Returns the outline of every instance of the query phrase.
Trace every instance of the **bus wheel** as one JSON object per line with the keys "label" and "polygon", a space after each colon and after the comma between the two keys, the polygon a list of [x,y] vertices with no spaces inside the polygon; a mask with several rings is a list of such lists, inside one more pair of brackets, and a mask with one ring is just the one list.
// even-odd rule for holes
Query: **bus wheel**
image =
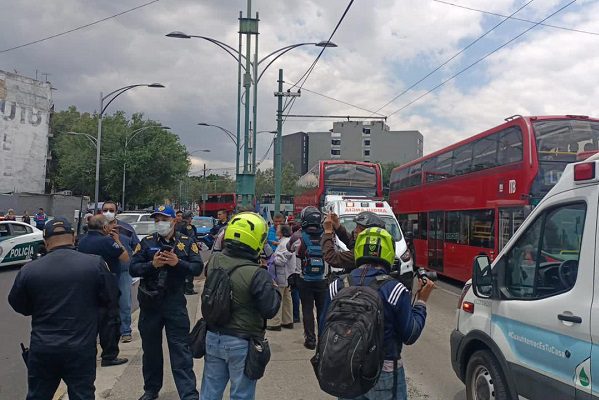
{"label": "bus wheel", "polygon": [[486,350],[478,350],[470,358],[467,366],[466,375],[466,392],[468,400],[511,400],[500,366],[490,351]]}

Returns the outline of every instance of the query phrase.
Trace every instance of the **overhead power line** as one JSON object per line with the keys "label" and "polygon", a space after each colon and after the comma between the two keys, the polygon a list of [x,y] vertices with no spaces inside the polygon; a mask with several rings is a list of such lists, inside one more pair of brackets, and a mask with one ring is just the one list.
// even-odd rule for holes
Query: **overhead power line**
{"label": "overhead power line", "polygon": [[532,26],[487,54],[466,67],[426,92],[388,115],[390,117],[408,107],[434,91],[468,70],[482,61],[488,57],[521,37],[545,21],[562,11],[578,0],[573,0],[571,1]]}
{"label": "overhead power line", "polygon": [[[441,0],[432,0],[432,1],[439,3],[456,7],[472,11],[495,16],[506,18],[506,16],[501,14],[479,9],[465,6],[462,5]],[[599,33],[595,32],[577,29],[564,27],[550,24],[539,23],[539,25],[552,28],[557,29],[592,35],[599,36]],[[515,17],[508,17],[513,20],[534,24],[537,22],[521,18]]]}
{"label": "overhead power line", "polygon": [[412,84],[382,106],[377,109],[376,112],[377,113],[401,97],[422,82],[467,50],[485,37],[497,28],[507,21],[513,16],[535,0],[531,0],[526,3],[513,12],[509,17],[505,17],[502,21],[492,27],[484,33],[438,66],[417,81]]}
{"label": "overhead power line", "polygon": [[26,43],[2,50],[0,50],[0,54],[42,42],[58,37],[92,26],[111,19],[142,8],[157,2],[161,0],[153,0],[148,2],[124,11],[118,13],[92,22],[60,33],[49,36],[33,41]]}
{"label": "overhead power line", "polygon": [[[322,97],[354,108],[371,113],[372,114],[378,114],[379,116],[383,116],[383,114],[352,104],[322,93],[317,92],[313,90],[303,87],[302,90]],[[284,82],[287,86],[291,86],[293,85],[287,82]]]}

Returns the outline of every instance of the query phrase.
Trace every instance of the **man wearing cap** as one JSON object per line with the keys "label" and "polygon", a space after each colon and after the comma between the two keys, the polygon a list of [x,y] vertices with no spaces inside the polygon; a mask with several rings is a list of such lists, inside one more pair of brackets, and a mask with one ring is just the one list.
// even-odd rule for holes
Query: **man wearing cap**
{"label": "man wearing cap", "polygon": [[95,395],[96,359],[96,341],[100,308],[118,308],[118,286],[102,257],[77,252],[74,247],[74,232],[69,222],[64,218],[57,218],[45,224],[43,235],[48,254],[27,264],[19,271],[9,295],[8,300],[14,310],[31,318],[32,327],[28,363],[28,399],[52,399],[62,379],[67,384],[69,400],[93,399]]}
{"label": "man wearing cap", "polygon": [[[179,232],[185,236],[187,236],[197,243],[197,232],[195,226],[191,222],[193,218],[193,212],[187,211],[181,214],[181,220],[176,223],[175,228],[176,231]],[[185,284],[185,295],[194,295],[198,293],[194,289],[194,276],[190,274],[186,277]]]}
{"label": "man wearing cap", "polygon": [[[88,234],[81,238],[78,245],[78,250],[83,253],[94,254],[102,257],[107,264],[118,287],[120,276],[121,262],[129,262],[129,256],[124,245],[122,244],[114,220],[112,224],[104,214],[99,214],[91,217],[88,223]],[[118,365],[126,363],[128,359],[118,357],[119,351],[120,329],[120,307],[115,309],[104,309],[99,322],[99,335],[102,352],[101,356],[102,360],[101,365],[103,367]]]}
{"label": "man wearing cap", "polygon": [[[333,213],[329,213],[323,222],[323,227],[324,231],[321,240],[321,247],[324,260],[332,267],[341,268],[348,272],[355,268],[355,264],[353,248],[355,239],[359,233],[368,228],[373,227],[385,228],[385,223],[379,216],[372,212],[368,211],[364,211],[355,216],[354,220],[356,226],[351,237],[345,228],[341,223],[337,215]],[[335,236],[347,246],[348,251],[337,251],[335,244]]]}
{"label": "man wearing cap", "polygon": [[171,362],[171,368],[180,400],[198,400],[199,396],[196,386],[196,379],[193,369],[193,361],[189,345],[190,322],[186,306],[186,301],[184,293],[185,279],[187,275],[199,276],[202,271],[203,264],[197,244],[189,237],[175,230],[175,211],[169,206],[161,206],[152,214],[157,232],[144,238],[135,248],[130,269],[131,275],[141,277],[138,298],[140,306],[139,329],[142,338],[144,390],[140,400],[156,400],[163,383],[163,369],[162,332],[165,328]]}

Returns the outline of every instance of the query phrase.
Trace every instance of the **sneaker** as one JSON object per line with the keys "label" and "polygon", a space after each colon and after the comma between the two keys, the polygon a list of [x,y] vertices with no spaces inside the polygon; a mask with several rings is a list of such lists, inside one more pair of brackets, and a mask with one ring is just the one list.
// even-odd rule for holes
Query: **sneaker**
{"label": "sneaker", "polygon": [[306,340],[304,344],[304,348],[305,347],[310,350],[315,350],[316,346],[316,342],[314,341],[312,341]]}
{"label": "sneaker", "polygon": [[132,342],[132,335],[128,334],[121,336],[121,342],[124,343],[128,343]]}
{"label": "sneaker", "polygon": [[287,329],[293,329],[294,327],[294,323],[290,323],[288,324],[282,324],[281,327]]}

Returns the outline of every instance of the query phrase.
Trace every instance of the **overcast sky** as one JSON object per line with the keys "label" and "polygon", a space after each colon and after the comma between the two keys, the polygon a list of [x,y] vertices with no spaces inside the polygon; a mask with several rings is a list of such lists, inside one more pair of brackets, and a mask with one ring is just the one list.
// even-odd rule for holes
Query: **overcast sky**
{"label": "overcast sky", "polygon": [[[39,71],[47,74],[54,87],[53,98],[57,111],[72,105],[83,111],[97,111],[99,91],[106,93],[130,83],[161,82],[167,89],[138,88],[120,96],[107,111],[123,110],[129,114],[140,111],[148,117],[171,127],[190,151],[208,148],[212,151],[193,158],[192,174],[197,174],[204,162],[212,169],[234,167],[234,144],[217,129],[196,126],[196,122],[208,122],[235,131],[236,115],[237,68],[234,58],[206,40],[166,38],[165,33],[177,31],[212,37],[237,47],[238,11],[246,9],[246,0],[161,0],[140,9],[78,31],[43,42],[7,52],[1,50],[56,34],[151,1],[147,0],[102,1],[98,0],[0,0],[3,19],[0,31],[0,69],[32,77]],[[387,122],[392,130],[417,129],[424,134],[425,154],[494,126],[510,115],[584,114],[599,117],[599,2],[579,0],[545,22],[550,25],[591,32],[582,33],[540,25],[425,97],[398,112],[405,105],[531,27],[531,23],[510,19],[420,84],[380,111],[383,115],[392,115]],[[327,49],[304,87],[374,112],[498,23],[503,18],[428,0],[356,0],[333,39],[339,47]],[[348,3],[344,0],[253,0],[253,9],[260,12],[260,57],[289,44],[327,40]],[[275,130],[276,101],[274,95],[279,67],[284,69],[286,82],[294,82],[307,70],[320,49],[306,45],[288,53],[275,62],[262,77],[259,87],[258,130]],[[365,111],[304,91],[293,107],[293,113],[310,114],[370,115]],[[531,0],[456,0],[452,3],[509,16]],[[514,16],[538,22],[572,0],[534,0]],[[331,120],[290,120],[284,125],[284,133],[329,130],[333,125]],[[271,134],[259,134],[257,155],[260,160],[270,145]],[[271,166],[272,151],[262,166]]]}

